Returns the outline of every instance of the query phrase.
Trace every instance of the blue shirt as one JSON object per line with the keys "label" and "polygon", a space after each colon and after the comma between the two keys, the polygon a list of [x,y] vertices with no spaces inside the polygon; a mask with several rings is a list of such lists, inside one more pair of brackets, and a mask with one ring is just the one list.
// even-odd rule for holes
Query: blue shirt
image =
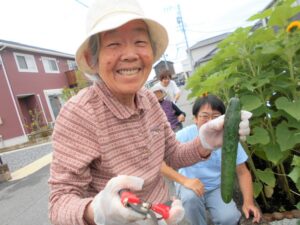
{"label": "blue shirt", "polygon": [[[178,172],[187,177],[192,178],[197,178],[201,180],[205,187],[205,191],[214,190],[220,186],[221,178],[221,148],[211,152],[213,153],[211,155],[206,161],[202,161],[188,167],[181,168]],[[184,128],[176,133],[176,139],[182,143],[185,143],[194,140],[198,135],[198,129],[195,124]],[[245,162],[248,157],[246,153],[240,143],[238,144],[237,159],[236,164],[238,165]]]}

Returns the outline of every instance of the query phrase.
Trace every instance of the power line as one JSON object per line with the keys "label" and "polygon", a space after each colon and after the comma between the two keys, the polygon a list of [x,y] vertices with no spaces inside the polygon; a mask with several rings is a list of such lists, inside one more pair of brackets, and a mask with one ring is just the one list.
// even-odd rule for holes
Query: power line
{"label": "power line", "polygon": [[89,6],[88,6],[82,2],[78,0],[75,0],[76,2],[87,8],[89,8]]}

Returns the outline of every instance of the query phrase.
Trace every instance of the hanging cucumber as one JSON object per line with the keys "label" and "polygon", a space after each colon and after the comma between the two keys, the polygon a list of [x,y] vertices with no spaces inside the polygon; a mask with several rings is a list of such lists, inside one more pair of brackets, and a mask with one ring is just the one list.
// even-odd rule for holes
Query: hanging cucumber
{"label": "hanging cucumber", "polygon": [[239,135],[238,132],[239,128],[239,124],[241,120],[241,105],[239,99],[235,97],[230,99],[225,115],[224,126],[223,140],[222,153],[221,177],[221,194],[222,198],[225,203],[229,203],[232,199],[235,176],[236,165],[237,151],[239,139]]}

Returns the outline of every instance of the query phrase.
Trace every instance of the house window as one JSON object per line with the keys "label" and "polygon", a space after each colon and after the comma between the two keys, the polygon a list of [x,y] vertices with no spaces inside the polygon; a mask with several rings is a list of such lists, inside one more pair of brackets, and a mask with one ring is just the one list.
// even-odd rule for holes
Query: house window
{"label": "house window", "polygon": [[18,68],[19,73],[20,72],[38,72],[34,57],[33,55],[24,54],[18,53],[14,53],[15,60]]}
{"label": "house window", "polygon": [[69,70],[76,70],[77,69],[77,65],[75,61],[73,60],[67,60],[67,62]]}
{"label": "house window", "polygon": [[42,60],[45,72],[48,73],[59,73],[59,71],[56,59],[55,58],[43,57],[42,56]]}

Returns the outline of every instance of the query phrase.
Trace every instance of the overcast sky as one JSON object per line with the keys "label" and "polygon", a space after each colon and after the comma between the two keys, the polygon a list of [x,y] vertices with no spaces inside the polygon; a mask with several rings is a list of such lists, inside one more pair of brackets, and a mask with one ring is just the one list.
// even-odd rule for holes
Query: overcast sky
{"label": "overcast sky", "polygon": [[[0,14],[0,39],[19,42],[25,44],[55,50],[66,53],[75,54],[76,49],[84,37],[85,31],[85,19],[87,10],[87,6],[91,5],[92,0],[0,0],[1,13]],[[246,21],[252,15],[264,9],[271,0],[168,0],[140,0],[147,16],[157,19],[166,26],[168,31],[170,40],[166,54],[167,60],[175,62],[175,69],[180,70],[180,62],[186,58],[186,42],[182,31],[180,30],[176,19],[179,12],[178,5],[185,25],[187,40],[190,47],[197,42],[216,35],[235,30],[237,27],[249,25]]]}

